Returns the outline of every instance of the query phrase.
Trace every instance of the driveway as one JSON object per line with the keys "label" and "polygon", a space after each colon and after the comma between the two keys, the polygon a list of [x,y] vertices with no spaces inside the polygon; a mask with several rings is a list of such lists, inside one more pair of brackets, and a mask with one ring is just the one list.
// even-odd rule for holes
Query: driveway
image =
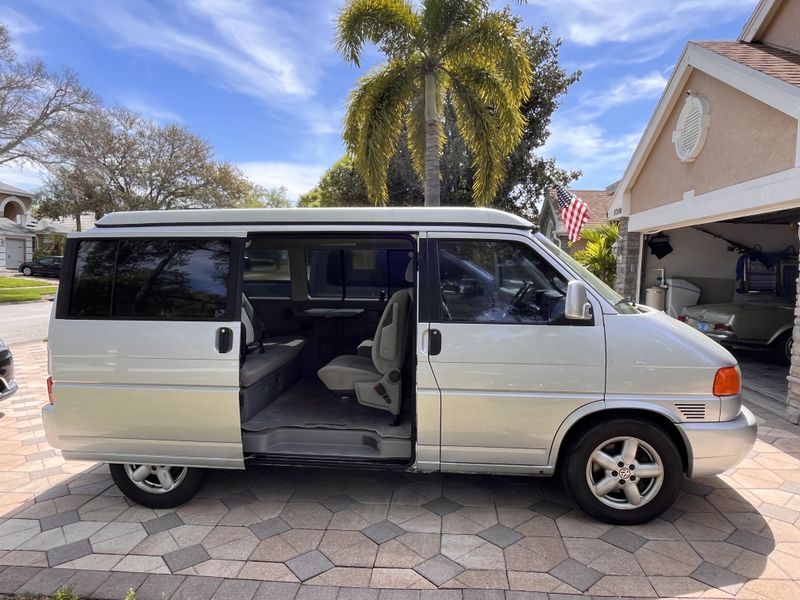
{"label": "driveway", "polygon": [[150,510],[129,503],[114,486],[104,465],[64,462],[44,441],[38,409],[45,400],[45,347],[41,343],[13,347],[19,366],[21,392],[0,408],[0,563],[0,595],[24,591],[46,595],[65,584],[84,597],[119,599],[132,587],[140,600],[168,598],[260,600],[302,599],[483,600],[567,599],[569,594],[615,597],[797,598],[800,589],[800,429],[758,407],[759,440],[752,454],[735,470],[719,477],[685,482],[680,499],[664,517],[644,526],[616,527],[595,522],[578,511],[556,480],[515,477],[424,475],[286,468],[210,472],[198,497],[176,510]]}
{"label": "driveway", "polygon": [[50,314],[53,303],[49,301],[32,302],[5,304],[0,304],[0,338],[12,345],[21,344],[27,342],[40,342],[46,338]]}

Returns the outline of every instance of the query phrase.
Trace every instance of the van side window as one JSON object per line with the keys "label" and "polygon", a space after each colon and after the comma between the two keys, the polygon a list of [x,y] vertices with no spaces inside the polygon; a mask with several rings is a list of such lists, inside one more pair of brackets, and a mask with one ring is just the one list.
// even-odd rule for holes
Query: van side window
{"label": "van side window", "polygon": [[219,320],[227,317],[231,248],[227,240],[141,239],[135,238],[126,240],[83,240],[79,242],[69,307],[69,316],[88,318],[146,319],[155,320],[178,319]]}
{"label": "van side window", "polygon": [[405,273],[409,260],[408,250],[380,249],[313,249],[307,251],[309,296],[313,298],[358,299],[372,299],[387,298],[400,289],[408,288],[410,284],[406,282]]}
{"label": "van side window", "polygon": [[291,281],[289,255],[288,250],[263,245],[259,240],[254,240],[246,247],[244,263],[244,289],[247,296],[254,298],[272,298],[287,299],[291,298]]}
{"label": "van side window", "polygon": [[83,240],[79,242],[69,307],[69,315],[75,317],[108,317],[109,311],[114,268],[117,248],[117,240]]}
{"label": "van side window", "polygon": [[553,267],[526,245],[514,242],[482,240],[457,241],[441,240],[438,244],[438,265],[443,320],[457,322],[519,323],[532,324],[557,324],[566,322],[564,311],[567,282]]}

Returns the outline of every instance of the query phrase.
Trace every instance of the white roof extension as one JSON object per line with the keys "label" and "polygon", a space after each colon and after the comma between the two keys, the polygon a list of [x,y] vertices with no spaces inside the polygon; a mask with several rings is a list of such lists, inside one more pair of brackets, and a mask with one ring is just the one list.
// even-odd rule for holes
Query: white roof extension
{"label": "white roof extension", "polygon": [[[684,99],[680,94],[693,70],[697,69],[796,119],[800,119],[800,88],[719,54],[692,42],[688,41],[650,120],[624,172],[608,210],[608,217],[613,220],[630,215],[630,199],[629,192],[676,103]],[[766,7],[779,3],[774,0],[762,0],[753,16]],[[767,18],[765,13],[761,20],[754,21],[760,28]],[[800,161],[800,141],[798,147],[798,161]]]}
{"label": "white roof extension", "polygon": [[769,23],[781,4],[781,0],[760,0],[757,6],[748,20],[738,38],[738,41],[749,43],[760,38]]}
{"label": "white roof extension", "polygon": [[97,228],[120,227],[194,225],[198,226],[217,225],[334,225],[340,224],[385,225],[417,224],[422,225],[461,225],[529,229],[533,227],[532,223],[518,216],[497,210],[485,208],[442,207],[432,208],[414,207],[410,208],[361,207],[357,208],[274,208],[252,209],[210,209],[118,212],[106,215],[94,224]]}

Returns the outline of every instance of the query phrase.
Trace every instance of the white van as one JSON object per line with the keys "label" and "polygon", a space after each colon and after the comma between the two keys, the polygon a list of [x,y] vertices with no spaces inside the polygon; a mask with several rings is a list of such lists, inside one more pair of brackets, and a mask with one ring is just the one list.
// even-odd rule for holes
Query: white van
{"label": "white van", "polygon": [[194,496],[206,468],[244,469],[247,464],[282,464],[399,470],[562,476],[580,506],[594,517],[613,523],[639,523],[658,516],[674,502],[683,476],[705,477],[726,471],[745,457],[756,440],[755,418],[741,403],[739,369],[728,351],[687,325],[620,297],[519,217],[489,209],[352,208],[165,211],[110,214],[68,240],[57,303],[49,332],[50,403],[42,410],[48,441],[68,459],[106,461],[119,488],[135,502],[158,509],[177,505]]}

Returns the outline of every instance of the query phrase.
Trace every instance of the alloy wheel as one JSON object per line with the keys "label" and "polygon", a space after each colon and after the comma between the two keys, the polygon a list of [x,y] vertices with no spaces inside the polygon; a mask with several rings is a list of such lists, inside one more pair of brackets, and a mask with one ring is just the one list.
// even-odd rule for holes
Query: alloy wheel
{"label": "alloy wheel", "polygon": [[593,495],[603,504],[619,510],[630,510],[642,507],[656,497],[664,481],[664,467],[660,457],[654,448],[639,438],[628,436],[619,436],[602,443],[592,452],[586,467],[586,480]]}
{"label": "alloy wheel", "polygon": [[174,467],[162,465],[147,465],[125,464],[125,471],[130,480],[139,488],[151,494],[162,494],[174,489],[182,483],[188,472],[188,467]]}

